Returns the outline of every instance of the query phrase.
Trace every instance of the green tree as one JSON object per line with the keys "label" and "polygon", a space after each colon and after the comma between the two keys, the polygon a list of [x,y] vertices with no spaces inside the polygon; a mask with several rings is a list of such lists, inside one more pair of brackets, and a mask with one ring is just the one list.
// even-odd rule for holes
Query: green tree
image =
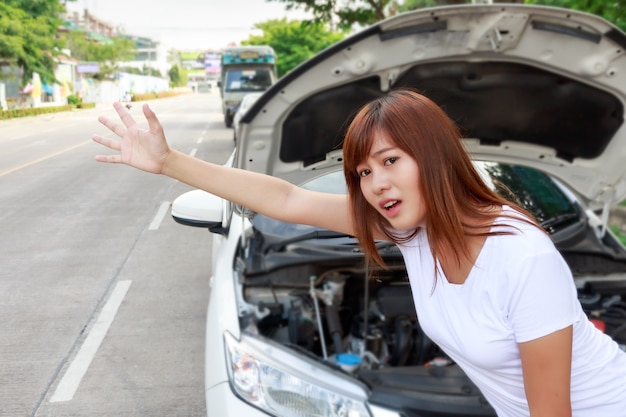
{"label": "green tree", "polygon": [[39,73],[44,82],[51,82],[55,81],[54,70],[54,56],[58,54],[60,44],[55,36],[61,22],[59,15],[63,9],[58,0],[4,0],[0,4],[0,58],[6,60],[14,62],[23,70],[23,82],[30,79],[34,71]]}
{"label": "green tree", "polygon": [[20,9],[24,11],[29,15],[33,17],[43,17],[50,20],[51,23],[58,24],[59,15],[64,11],[64,7],[59,0],[3,0],[3,3],[8,6]]}
{"label": "green tree", "polygon": [[297,9],[306,11],[312,15],[310,22],[315,23],[330,24],[332,30],[336,27],[342,30],[348,30],[352,28],[356,25],[363,26],[370,25],[387,17],[395,14],[398,7],[398,0],[369,0],[365,1],[359,0],[267,0],[276,2],[285,3],[287,10]]}
{"label": "green tree", "polygon": [[98,62],[100,71],[96,78],[104,79],[113,75],[118,69],[118,63],[122,61],[128,61],[134,58],[136,51],[135,43],[130,39],[123,37],[114,37],[105,42],[96,41],[90,37],[89,33],[81,30],[70,30],[61,34],[60,37],[66,48],[72,51],[72,56],[80,61],[89,62]]}
{"label": "green tree", "polygon": [[[441,1],[435,0],[405,0],[398,8],[398,12],[404,12],[418,9],[428,7],[432,7],[436,6],[441,5]],[[460,2],[465,4],[465,1]]]}
{"label": "green tree", "polygon": [[169,77],[170,81],[170,85],[173,87],[177,87],[186,86],[188,82],[188,73],[186,69],[181,67],[176,64],[174,64],[168,72]]}
{"label": "green tree", "polygon": [[[312,22],[325,23],[344,29],[351,29],[358,26],[367,26],[399,13],[422,8],[444,5],[472,3],[471,0],[346,0],[266,0],[268,1],[284,3],[287,10],[303,10],[310,13]],[[574,9],[602,16],[622,29],[626,31],[626,0],[493,0],[494,3],[523,3],[556,6]]]}
{"label": "green tree", "polygon": [[145,64],[144,64],[142,68],[140,73],[143,75],[159,77],[163,77],[163,76],[159,70],[151,67]]}
{"label": "green tree", "polygon": [[344,38],[345,33],[329,31],[323,23],[292,21],[288,22],[285,18],[278,20],[269,20],[265,22],[255,24],[255,28],[262,31],[262,35],[253,35],[241,43],[245,45],[271,45],[277,54],[277,68],[279,77],[283,75],[318,52]]}
{"label": "green tree", "polygon": [[614,24],[624,31],[626,31],[626,0],[526,0],[526,4],[535,4],[569,8],[594,14],[601,16]]}

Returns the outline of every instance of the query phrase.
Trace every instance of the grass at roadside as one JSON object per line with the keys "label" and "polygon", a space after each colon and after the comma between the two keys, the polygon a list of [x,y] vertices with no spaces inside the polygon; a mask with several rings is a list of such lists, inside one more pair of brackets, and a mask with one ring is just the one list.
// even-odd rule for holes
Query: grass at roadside
{"label": "grass at roadside", "polygon": [[[614,226],[610,226],[610,227],[612,231],[619,239],[622,243],[623,244],[626,246],[626,234],[624,234],[621,230],[619,226],[613,225]],[[623,201],[620,205],[624,205]]]}
{"label": "grass at roadside", "polygon": [[22,117],[26,117],[39,115],[44,114],[60,112],[65,111],[69,111],[77,107],[76,106],[69,104],[65,105],[27,108],[13,109],[4,111],[0,111],[0,120],[4,120]]}
{"label": "grass at roadside", "polygon": [[37,116],[38,115],[70,111],[76,109],[87,109],[95,107],[95,103],[79,103],[77,104],[71,104],[55,106],[36,107],[15,109],[0,111],[0,121],[5,120],[23,117]]}
{"label": "grass at roadside", "polygon": [[[5,120],[22,117],[26,117],[59,112],[70,111],[77,109],[87,109],[95,107],[95,103],[86,103],[74,96],[70,96],[66,105],[53,106],[35,107],[15,109],[0,111],[0,121]],[[189,94],[191,91],[167,91],[167,92],[136,94],[132,95],[132,101],[144,101],[177,96],[183,94]]]}

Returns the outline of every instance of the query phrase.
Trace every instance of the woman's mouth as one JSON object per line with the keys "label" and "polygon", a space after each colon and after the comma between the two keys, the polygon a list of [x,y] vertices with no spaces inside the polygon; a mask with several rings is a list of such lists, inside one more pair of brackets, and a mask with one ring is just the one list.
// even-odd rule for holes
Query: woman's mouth
{"label": "woman's mouth", "polygon": [[399,210],[401,204],[401,200],[388,200],[381,204],[382,209],[385,211],[386,215],[391,217],[396,215]]}
{"label": "woman's mouth", "polygon": [[397,200],[393,200],[386,202],[383,206],[383,207],[385,210],[389,210],[394,207],[393,206],[397,204],[399,202]]}

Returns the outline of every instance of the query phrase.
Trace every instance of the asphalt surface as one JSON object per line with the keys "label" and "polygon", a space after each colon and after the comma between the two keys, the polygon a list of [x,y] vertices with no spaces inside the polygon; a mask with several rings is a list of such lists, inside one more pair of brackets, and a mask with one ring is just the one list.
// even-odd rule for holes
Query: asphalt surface
{"label": "asphalt surface", "polygon": [[[99,114],[115,117],[110,106],[0,122],[0,318],[0,417],[81,416],[205,416],[204,391],[204,332],[210,262],[210,232],[174,223],[169,213],[170,202],[192,188],[169,178],[143,173],[128,167],[94,162],[94,154],[110,152],[91,141],[92,133],[109,134],[96,120]],[[224,127],[218,94],[214,92],[157,100],[150,103],[162,121],[172,147],[220,164],[225,161],[233,150],[232,130]],[[138,102],[130,111],[139,120],[143,120]]]}

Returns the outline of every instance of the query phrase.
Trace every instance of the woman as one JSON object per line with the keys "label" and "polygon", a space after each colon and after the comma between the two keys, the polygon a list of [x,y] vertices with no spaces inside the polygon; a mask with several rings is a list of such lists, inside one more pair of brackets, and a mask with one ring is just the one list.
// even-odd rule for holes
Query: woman
{"label": "woman", "polygon": [[480,178],[464,149],[458,129],[439,107],[422,95],[409,90],[396,90],[362,107],[348,128],[344,144],[344,168],[349,194],[345,196],[308,191],[274,177],[200,161],[168,147],[160,122],[146,104],[143,108],[150,130],[140,130],[128,112],[118,104],[114,105],[124,125],[118,125],[103,117],[99,120],[121,138],[120,142],[94,135],[95,141],[120,152],[116,155],[96,156],[97,161],[126,164],[150,172],[163,174],[282,221],[305,224],[355,235],[369,257],[382,264],[373,241],[383,239],[397,243],[404,256],[417,312],[425,332],[457,362],[481,390],[500,416],[594,416],[626,416],[626,354],[587,320],[578,301],[571,272],[550,239],[525,210],[495,194]]}

